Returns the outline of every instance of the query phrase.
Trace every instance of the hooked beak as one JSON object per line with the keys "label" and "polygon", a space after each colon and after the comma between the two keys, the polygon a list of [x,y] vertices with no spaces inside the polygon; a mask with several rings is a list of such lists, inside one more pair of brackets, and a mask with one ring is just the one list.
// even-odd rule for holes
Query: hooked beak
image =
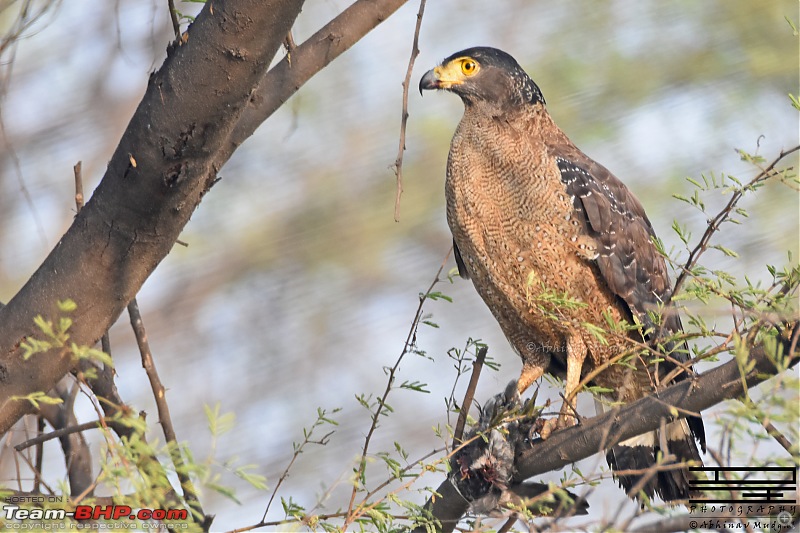
{"label": "hooked beak", "polygon": [[434,68],[425,73],[421,79],[419,85],[419,89],[421,96],[423,90],[431,90],[440,88],[440,83],[438,74]]}
{"label": "hooked beak", "polygon": [[440,65],[425,73],[420,81],[419,88],[421,95],[423,90],[431,90],[435,89],[448,90],[465,83],[465,78],[460,69],[460,63],[452,61],[445,65]]}

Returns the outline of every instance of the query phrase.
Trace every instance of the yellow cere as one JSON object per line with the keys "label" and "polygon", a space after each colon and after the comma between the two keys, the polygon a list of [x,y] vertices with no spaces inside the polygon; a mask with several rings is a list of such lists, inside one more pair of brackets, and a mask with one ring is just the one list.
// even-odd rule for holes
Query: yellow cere
{"label": "yellow cere", "polygon": [[434,72],[439,83],[439,88],[446,89],[464,83],[464,79],[477,73],[480,67],[477,61],[470,57],[461,57],[435,68]]}

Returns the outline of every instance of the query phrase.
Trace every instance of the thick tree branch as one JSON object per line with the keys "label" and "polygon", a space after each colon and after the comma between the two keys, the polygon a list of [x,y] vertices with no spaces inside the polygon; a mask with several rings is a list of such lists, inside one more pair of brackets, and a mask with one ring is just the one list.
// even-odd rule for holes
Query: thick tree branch
{"label": "thick tree branch", "polygon": [[229,139],[229,143],[222,154],[226,159],[269,117],[279,108],[312,77],[391,15],[409,0],[358,0],[305,41],[294,49],[268,72],[254,94],[250,106],[246,109]]}
{"label": "thick tree branch", "polygon": [[68,350],[52,350],[23,361],[19,347],[24,338],[41,336],[32,320],[39,314],[52,321],[58,317],[56,302],[69,298],[78,304],[69,340],[79,345],[93,345],[118,316],[169,251],[202,198],[215,181],[217,172],[232,151],[222,149],[302,6],[304,0],[217,0],[207,3],[190,28],[186,44],[169,46],[166,62],[149,80],[147,91],[122,138],[96,191],[64,236],[30,280],[0,312],[0,433],[4,433],[24,414],[31,411],[31,402],[12,398],[50,389],[76,364]]}
{"label": "thick tree branch", "polygon": [[[725,363],[692,379],[685,380],[660,392],[658,397],[649,396],[600,416],[584,420],[581,425],[555,432],[546,440],[536,439],[528,450],[518,456],[516,481],[521,481],[534,476],[558,469],[593,455],[602,449],[629,438],[655,430],[661,425],[661,419],[674,419],[672,406],[679,408],[679,418],[685,417],[685,412],[699,412],[728,399],[736,398],[744,393],[744,383],[752,387],[776,375],[780,371],[773,362],[773,354],[767,354],[763,346],[751,349],[750,358],[756,365],[743,377],[736,359]],[[427,503],[426,507],[442,525],[441,531],[449,533],[468,509],[468,504],[452,487],[446,479],[437,490],[443,496]],[[794,324],[790,330],[790,335],[783,340],[783,351],[789,366],[794,366],[800,359],[792,348],[796,346],[795,338],[800,334],[800,326]],[[424,527],[418,527],[415,531],[424,532]]]}

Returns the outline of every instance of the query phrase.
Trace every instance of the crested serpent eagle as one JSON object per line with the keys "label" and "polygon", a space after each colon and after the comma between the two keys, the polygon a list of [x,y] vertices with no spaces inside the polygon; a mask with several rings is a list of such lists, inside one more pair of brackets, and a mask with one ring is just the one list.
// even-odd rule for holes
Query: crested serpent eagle
{"label": "crested serpent eagle", "polygon": [[[437,89],[452,92],[462,99],[465,111],[451,142],[446,174],[447,219],[453,235],[455,259],[461,276],[470,279],[524,364],[518,384],[520,393],[547,372],[565,379],[565,400],[556,423],[548,425],[542,433],[574,423],[575,396],[583,380],[606,391],[602,401],[628,403],[692,374],[686,343],[670,340],[683,329],[676,308],[670,304],[671,287],[665,261],[654,244],[654,231],[640,202],[615,175],[580,151],[550,117],[540,89],[510,55],[495,48],[479,47],[456,52],[422,77],[419,91]],[[607,460],[614,470],[643,470],[655,465],[660,453],[674,461],[701,464],[695,438],[705,451],[704,423],[698,415],[666,423],[663,436],[656,432],[622,442],[607,451]],[[690,495],[688,468],[671,468],[644,475],[618,475],[619,482],[632,497],[657,495],[666,501],[686,500]]]}

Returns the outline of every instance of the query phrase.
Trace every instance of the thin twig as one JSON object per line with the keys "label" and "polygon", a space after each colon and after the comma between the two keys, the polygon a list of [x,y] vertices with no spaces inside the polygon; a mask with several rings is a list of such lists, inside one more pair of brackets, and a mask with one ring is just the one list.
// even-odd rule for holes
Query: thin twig
{"label": "thin twig", "polygon": [[353,508],[361,479],[366,469],[368,451],[372,436],[377,428],[379,418],[383,412],[386,404],[386,400],[393,387],[395,375],[402,360],[416,342],[416,333],[422,317],[423,306],[435,286],[440,280],[440,276],[450,256],[450,252],[448,251],[430,285],[424,294],[420,294],[418,306],[401,353],[393,366],[388,369],[388,378],[386,387],[374,411],[369,430],[365,438],[361,456],[359,460],[359,465],[354,482],[350,500],[348,506],[347,517],[343,526],[344,530],[352,521]]}
{"label": "thin twig", "polygon": [[411,54],[405,78],[402,85],[403,89],[403,101],[398,153],[394,166],[396,178],[396,191],[394,215],[395,222],[399,222],[400,210],[400,201],[403,190],[402,173],[403,158],[405,149],[406,129],[408,117],[408,98],[411,75],[416,58],[419,54],[418,42],[426,0],[421,0],[416,22]]}
{"label": "thin twig", "polygon": [[428,458],[445,451],[445,448],[436,448],[425,454],[420,458],[412,462],[398,471],[398,475],[390,478],[381,483],[372,490],[367,493],[363,501],[365,502],[379,491],[388,486],[391,482],[401,478],[410,470],[414,467],[420,464]]}
{"label": "thin twig", "polygon": [[[56,494],[52,487],[47,484],[39,472],[34,470],[33,472],[35,477],[37,477],[42,486],[51,494]],[[15,460],[16,462],[17,458],[21,458],[32,470],[36,467],[31,462],[29,458],[24,454],[14,454]],[[21,488],[21,480],[19,466],[17,462],[16,471],[16,479]]]}
{"label": "thin twig", "polygon": [[[36,444],[35,455],[35,470],[41,474],[43,465],[43,441]],[[36,416],[37,424],[37,438],[44,435],[45,423],[44,417],[40,413]],[[36,476],[34,481],[33,490],[39,492],[41,483],[40,477]],[[19,452],[20,448],[15,447]]]}
{"label": "thin twig", "polygon": [[[126,407],[119,395],[114,383],[114,370],[112,366],[103,364],[103,369],[95,369],[97,377],[93,379],[84,379],[87,385],[98,400],[106,399],[102,404],[103,413],[98,412],[98,416],[105,428],[105,420],[109,420]],[[78,161],[74,166],[75,195],[76,213],[80,213],[85,204],[85,196],[83,191],[82,172],[82,161]],[[130,437],[132,433],[132,428],[111,420],[108,424],[121,439],[124,435]],[[101,350],[111,358],[111,347],[108,329],[101,338]],[[86,372],[85,366],[91,364],[86,361],[81,361],[81,371]]]}
{"label": "thin twig", "polygon": [[[313,443],[322,445],[326,445],[328,441],[327,439],[335,432],[332,431],[323,436],[319,441],[311,441],[310,438],[317,425],[316,423],[309,431],[304,431],[305,438],[299,446],[296,446],[292,457],[286,468],[285,468],[271,494],[267,505],[261,520],[259,524],[264,524],[269,510],[274,499],[280,487],[287,477],[293,465],[301,453],[306,444]],[[254,526],[259,528],[259,525]]]}
{"label": "thin twig", "polygon": [[[345,524],[349,523],[360,518],[374,509],[387,500],[392,501],[392,498],[397,496],[411,487],[420,477],[415,475],[413,478],[387,493],[377,500],[367,505],[365,505],[369,498],[381,489],[377,488],[367,494],[359,505],[354,515],[348,514]],[[402,474],[406,472],[417,464],[415,463],[401,470],[399,478],[402,478]],[[436,453],[441,450],[433,450],[427,454],[422,460]],[[385,482],[380,486],[386,486],[389,482]],[[401,519],[395,516],[394,519]]]}
{"label": "thin twig", "polygon": [[753,179],[744,186],[734,191],[728,202],[716,216],[708,222],[708,226],[697,245],[690,253],[685,264],[682,268],[670,295],[666,299],[663,307],[667,307],[674,297],[680,290],[687,277],[696,264],[700,256],[706,251],[710,240],[718,230],[722,223],[726,221],[745,192],[758,183],[774,176],[773,170],[782,159],[800,149],[800,145],[785,151],[781,151],[777,157]]}
{"label": "thin twig", "polygon": [[511,529],[518,519],[514,516],[511,516],[498,531],[498,533],[506,533],[511,530]]}
{"label": "thin twig", "polygon": [[798,455],[797,449],[793,450],[793,447],[789,440],[768,420],[762,421],[762,425],[770,436],[771,436],[782,446],[794,457],[796,458]]}
{"label": "thin twig", "polygon": [[470,379],[460,410],[456,425],[453,439],[455,445],[460,444],[463,434],[467,416],[474,397],[481,371],[487,355],[488,349],[486,346],[482,346],[477,352]]}
{"label": "thin twig", "polygon": [[[333,518],[344,518],[350,515],[346,513],[342,512],[319,514],[314,514],[313,510],[306,512],[302,518],[290,518],[274,521],[260,521],[259,523],[231,530],[227,533],[240,533],[263,527],[279,526],[289,524],[310,526],[308,520],[313,517],[316,522],[320,522],[329,520]],[[430,457],[446,450],[443,448],[438,448],[429,452],[398,471],[398,475],[388,479],[379,485],[365,496],[362,504],[381,490],[397,479],[403,478],[404,474]],[[359,507],[361,514],[372,509],[391,496],[405,490],[417,480],[411,480],[398,488],[386,494],[380,499],[368,506]],[[400,515],[393,515],[394,520],[407,520],[411,517]]]}
{"label": "thin twig", "polygon": [[171,419],[169,408],[165,395],[165,388],[159,378],[149,345],[136,297],[129,304],[127,309],[130,317],[131,325],[137,341],[142,359],[142,364],[150,382],[156,404],[160,422],[166,441],[170,448],[170,454],[183,490],[184,496],[188,504],[198,515],[195,519],[204,524],[208,518],[205,514],[199,501],[192,482],[186,471],[180,449]]}
{"label": "thin twig", "polygon": [[176,40],[180,40],[180,25],[177,16],[177,12],[175,7],[174,0],[168,0],[168,6],[171,20],[176,39]]}
{"label": "thin twig", "polygon": [[[83,190],[82,173],[82,161],[78,161],[73,167],[75,184],[75,193],[76,213],[80,213],[85,204],[85,198]],[[101,350],[110,357],[111,355],[111,349],[109,333],[106,331],[101,338]],[[111,385],[113,389],[113,368],[103,365],[103,369],[100,372],[104,379],[110,380]]]}
{"label": "thin twig", "polygon": [[92,421],[63,428],[39,435],[14,446],[15,451],[21,451],[31,446],[41,444],[50,440],[75,433],[84,431],[96,428],[103,427],[103,423],[99,421]]}
{"label": "thin twig", "polygon": [[80,212],[84,205],[85,204],[84,199],[82,177],[82,161],[78,161],[73,167],[75,183],[75,194],[76,212]]}

